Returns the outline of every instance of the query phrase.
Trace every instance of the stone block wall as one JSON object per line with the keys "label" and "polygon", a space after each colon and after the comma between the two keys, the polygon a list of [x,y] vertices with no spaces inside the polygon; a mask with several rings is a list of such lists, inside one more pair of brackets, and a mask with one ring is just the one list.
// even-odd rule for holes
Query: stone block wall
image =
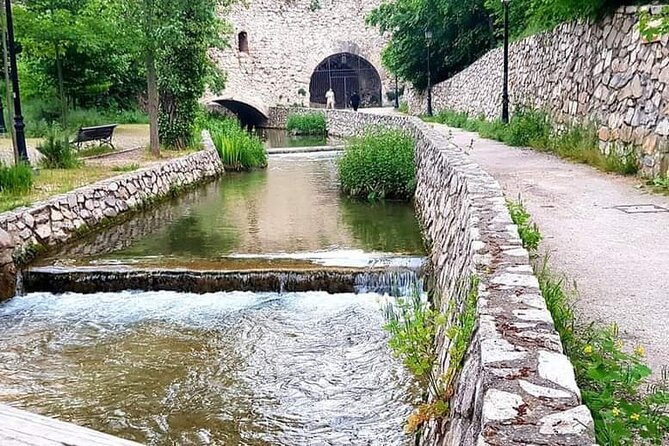
{"label": "stone block wall", "polygon": [[[572,365],[562,351],[561,343],[531,267],[528,253],[522,246],[516,226],[512,223],[501,188],[497,182],[444,137],[416,118],[328,110],[326,114],[330,134],[344,137],[356,135],[370,127],[381,126],[401,128],[417,140],[418,185],[416,195],[416,205],[429,248],[429,258],[434,269],[434,278],[440,301],[436,303],[446,315],[452,306],[462,311],[469,291],[471,276],[476,275],[480,280],[476,331],[454,389],[449,418],[441,423],[433,423],[425,428],[419,444],[447,446],[524,445],[529,444],[583,446],[594,445],[593,421],[589,410],[582,404]],[[439,359],[437,377],[448,371],[450,360],[450,342],[443,329],[437,336]]]}
{"label": "stone block wall", "polygon": [[91,229],[119,216],[167,195],[173,190],[191,185],[223,174],[223,165],[208,133],[203,134],[204,150],[192,154],[178,159],[167,161],[120,176],[101,181],[23,208],[0,214],[0,228],[9,234],[15,246],[14,258],[27,256],[32,252],[40,251],[58,246],[76,237],[84,231]]}
{"label": "stone block wall", "polygon": [[[619,153],[633,146],[638,151],[644,173],[651,175],[666,174],[669,167],[669,35],[653,42],[647,42],[641,37],[638,27],[638,10],[646,10],[655,15],[661,11],[661,6],[645,7],[628,6],[620,9],[613,15],[595,23],[579,21],[561,25],[554,30],[529,37],[510,45],[510,98],[512,105],[521,104],[544,109],[559,123],[592,124],[596,126],[602,150],[606,153],[614,149]],[[488,119],[497,119],[501,114],[503,50],[499,48],[491,51],[462,72],[433,88],[433,104],[435,110],[452,109],[466,112],[473,116],[485,115]],[[410,90],[408,94],[409,107],[413,114],[425,113],[426,107],[425,95]]]}
{"label": "stone block wall", "polygon": [[[389,37],[381,35],[377,29],[366,24],[365,20],[370,11],[381,4],[381,0],[255,0],[248,2],[237,2],[222,14],[232,26],[227,48],[212,50],[211,54],[216,62],[227,74],[226,87],[222,95],[209,94],[206,101],[212,101],[220,97],[231,98],[253,105],[260,104],[267,106],[303,104],[308,106],[311,77],[318,65],[331,55],[342,53],[350,53],[364,58],[377,70],[383,85],[383,98],[390,87],[391,79],[381,62],[381,53]],[[241,32],[247,33],[248,51],[240,51],[237,38]],[[307,92],[306,97],[299,94],[300,88]],[[339,102],[345,99],[340,97]]]}

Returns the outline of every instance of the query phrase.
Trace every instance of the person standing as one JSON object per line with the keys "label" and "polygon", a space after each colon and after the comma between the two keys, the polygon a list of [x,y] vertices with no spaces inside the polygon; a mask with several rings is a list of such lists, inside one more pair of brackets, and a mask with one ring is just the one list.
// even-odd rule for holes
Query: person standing
{"label": "person standing", "polygon": [[360,105],[361,99],[358,93],[354,92],[350,99],[350,104],[354,111],[358,112],[357,111]]}
{"label": "person standing", "polygon": [[326,99],[326,109],[334,109],[336,104],[335,101],[335,94],[331,87],[326,93],[325,97]]}

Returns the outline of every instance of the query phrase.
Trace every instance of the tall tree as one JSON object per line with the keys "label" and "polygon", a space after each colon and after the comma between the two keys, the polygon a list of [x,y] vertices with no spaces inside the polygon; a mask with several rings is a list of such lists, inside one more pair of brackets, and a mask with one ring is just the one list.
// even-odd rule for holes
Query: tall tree
{"label": "tall tree", "polygon": [[424,35],[427,30],[432,31],[433,37],[431,45],[432,79],[437,82],[443,80],[459,71],[475,60],[492,47],[495,42],[492,26],[488,12],[484,6],[484,0],[394,0],[385,2],[371,12],[367,19],[370,24],[379,28],[380,32],[391,34],[390,42],[383,52],[383,62],[389,70],[411,83],[418,89],[424,89],[427,85],[427,43]]}
{"label": "tall tree", "polygon": [[178,148],[185,148],[190,142],[197,112],[199,108],[199,101],[208,86],[217,91],[223,86],[223,76],[208,55],[211,48],[220,47],[224,44],[222,37],[227,29],[220,15],[220,9],[228,5],[228,0],[168,0],[170,13],[164,20],[163,44],[158,51],[158,87],[160,95],[160,135],[164,144]]}

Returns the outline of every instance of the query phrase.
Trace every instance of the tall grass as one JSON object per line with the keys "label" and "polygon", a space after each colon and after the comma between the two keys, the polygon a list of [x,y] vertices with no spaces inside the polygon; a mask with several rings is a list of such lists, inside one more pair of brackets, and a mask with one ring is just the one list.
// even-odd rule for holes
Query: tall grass
{"label": "tall grass", "polygon": [[210,115],[205,115],[198,118],[198,124],[195,126],[200,129],[206,128],[210,131],[214,144],[220,156],[223,163],[227,169],[239,171],[244,170],[249,170],[253,168],[263,168],[267,166],[267,152],[263,143],[258,136],[252,135],[243,129],[235,119],[217,117]]}
{"label": "tall grass", "polygon": [[63,131],[59,126],[55,125],[50,127],[46,136],[42,142],[38,145],[37,149],[43,156],[41,163],[45,168],[62,169],[68,169],[78,167],[80,163],[77,157],[74,149],[70,141],[69,135],[67,131]]}
{"label": "tall grass", "polygon": [[30,191],[33,185],[33,177],[31,165],[24,163],[20,163],[16,165],[8,166],[3,163],[0,163],[0,193],[3,193],[13,195],[19,195],[27,193]]}
{"label": "tall grass", "polygon": [[325,115],[317,112],[312,112],[303,114],[299,113],[293,113],[288,116],[286,127],[289,132],[298,135],[326,135],[327,131]]}
{"label": "tall grass", "polygon": [[361,137],[350,140],[339,163],[339,174],[342,190],[350,196],[371,200],[387,199],[399,199],[408,200],[413,197],[416,186],[416,166],[414,156],[415,143],[412,138],[400,131],[394,130],[369,130]]}

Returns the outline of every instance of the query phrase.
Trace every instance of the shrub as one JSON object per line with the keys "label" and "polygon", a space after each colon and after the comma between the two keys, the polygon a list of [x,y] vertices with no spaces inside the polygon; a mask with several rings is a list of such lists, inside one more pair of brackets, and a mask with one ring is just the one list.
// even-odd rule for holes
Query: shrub
{"label": "shrub", "polygon": [[547,115],[543,112],[521,107],[518,107],[507,127],[503,135],[502,141],[511,146],[530,146],[536,148],[542,149],[546,147],[552,130]]}
{"label": "shrub", "polygon": [[68,169],[77,167],[80,164],[70,141],[68,133],[63,130],[59,126],[55,125],[50,127],[49,132],[37,148],[43,156],[41,162],[44,167],[58,169],[56,168]]}
{"label": "shrub", "polygon": [[256,136],[250,134],[241,128],[236,120],[225,118],[217,118],[209,116],[203,125],[206,125],[212,135],[212,139],[224,165],[229,169],[238,171],[243,170],[248,170],[252,168],[263,168],[267,166],[267,152],[261,140]]}
{"label": "shrub", "polygon": [[321,113],[312,113],[303,114],[293,113],[288,116],[286,127],[288,131],[296,135],[326,135],[327,133],[325,115]]}
{"label": "shrub", "polygon": [[16,165],[7,166],[3,163],[0,163],[0,192],[11,194],[24,194],[30,191],[33,185],[33,177],[31,165],[24,163],[20,163]]}
{"label": "shrub", "polygon": [[367,131],[361,138],[352,139],[348,144],[344,154],[339,162],[339,175],[342,189],[347,194],[353,197],[365,198],[370,200],[385,199],[412,199],[416,186],[416,166],[414,156],[414,141],[404,133],[394,130]]}

